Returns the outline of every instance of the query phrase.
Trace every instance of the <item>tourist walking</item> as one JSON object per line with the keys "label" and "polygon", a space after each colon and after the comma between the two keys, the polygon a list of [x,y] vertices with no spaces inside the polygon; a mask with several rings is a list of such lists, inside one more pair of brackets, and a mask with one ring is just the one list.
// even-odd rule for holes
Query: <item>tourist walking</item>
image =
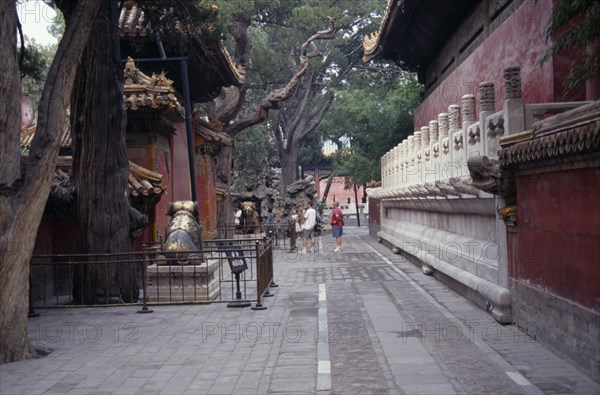
{"label": "tourist walking", "polygon": [[273,210],[272,208],[268,208],[266,223],[266,233],[267,235],[276,236],[274,233],[274,223],[275,225],[274,218]]}
{"label": "tourist walking", "polygon": [[[316,224],[316,212],[313,206],[313,202],[309,200],[307,209],[304,215],[304,222],[302,226],[303,232],[303,250],[300,252],[303,254],[310,253],[314,251],[314,246],[315,242],[314,237],[314,228]],[[310,248],[307,252],[307,245],[309,239],[311,241]]]}
{"label": "tourist walking", "polygon": [[335,239],[336,247],[333,251],[336,252],[340,252],[342,245],[342,238],[344,221],[343,220],[343,214],[339,206],[339,202],[335,201],[333,204],[333,210],[331,216],[332,234]]}

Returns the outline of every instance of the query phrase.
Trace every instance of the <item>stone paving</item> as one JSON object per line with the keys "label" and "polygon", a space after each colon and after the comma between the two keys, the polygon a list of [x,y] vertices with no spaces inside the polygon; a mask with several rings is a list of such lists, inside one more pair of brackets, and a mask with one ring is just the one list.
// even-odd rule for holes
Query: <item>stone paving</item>
{"label": "stone paving", "polygon": [[366,234],[366,227],[356,228],[347,227],[342,253],[333,253],[332,236],[322,236],[320,251],[309,255],[290,254],[281,250],[275,252],[275,275],[279,288],[274,289],[274,297],[265,299],[266,310],[230,309],[223,304],[154,306],[152,314],[136,314],[137,306],[94,308],[40,309],[41,316],[30,320],[29,334],[33,344],[52,351],[43,358],[0,365],[0,394],[266,394],[489,394],[599,394],[599,384],[573,367],[570,363],[549,351],[512,325],[500,326],[489,315],[377,242]]}

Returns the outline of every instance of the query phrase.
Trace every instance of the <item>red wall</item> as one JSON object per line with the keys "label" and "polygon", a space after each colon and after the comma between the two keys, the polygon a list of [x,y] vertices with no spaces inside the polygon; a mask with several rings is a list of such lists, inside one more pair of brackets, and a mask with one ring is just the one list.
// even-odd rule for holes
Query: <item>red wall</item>
{"label": "red wall", "polygon": [[[216,189],[216,174],[215,163],[213,159],[209,157],[209,154],[204,154],[197,152],[195,157],[196,163],[196,180],[198,199],[199,219],[202,224],[203,232],[216,232],[217,228],[217,212]],[[198,138],[196,142],[197,146],[201,145],[202,139]]]}
{"label": "red wall", "polygon": [[549,61],[541,69],[537,62],[547,47],[543,34],[544,29],[552,7],[552,1],[545,0],[535,3],[527,1],[488,37],[482,44],[435,89],[415,111],[414,122],[415,130],[419,130],[421,126],[426,126],[430,120],[436,120],[439,113],[446,112],[450,104],[460,104],[461,97],[466,94],[474,94],[478,97],[478,87],[481,82],[490,81],[495,82],[496,92],[496,111],[501,110],[503,103],[503,71],[506,67],[515,66],[521,67],[521,73],[524,101],[528,103],[555,102],[555,72],[561,79],[569,65],[562,59],[556,62]]}
{"label": "red wall", "polygon": [[551,292],[589,308],[600,311],[600,167],[558,171],[539,174],[517,176],[518,225],[516,261],[512,263],[514,277],[545,289]]}
{"label": "red wall", "polygon": [[[334,177],[327,198],[327,204],[330,205],[333,203],[334,199],[342,204],[348,204],[349,197],[351,203],[355,203],[355,199],[354,188],[352,187],[349,189],[344,189],[344,177]],[[319,198],[321,198],[326,188],[327,183],[327,179],[322,179],[319,184],[319,193],[318,191]],[[359,204],[362,203],[362,199],[364,194],[362,186],[357,188],[357,192]]]}
{"label": "red wall", "polygon": [[47,217],[43,217],[37,233],[33,254],[38,255],[65,254],[71,254],[76,253],[76,239],[75,224],[73,219],[67,219]]}

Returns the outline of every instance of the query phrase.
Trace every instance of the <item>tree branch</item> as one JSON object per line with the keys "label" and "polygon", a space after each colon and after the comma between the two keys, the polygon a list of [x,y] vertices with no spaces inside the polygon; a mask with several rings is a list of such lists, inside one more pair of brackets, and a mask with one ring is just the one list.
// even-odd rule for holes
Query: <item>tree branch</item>
{"label": "tree branch", "polygon": [[281,109],[285,100],[287,100],[292,92],[296,87],[307,70],[309,59],[319,55],[316,51],[308,52],[309,48],[314,41],[322,39],[330,39],[334,38],[336,29],[332,21],[330,28],[316,33],[306,40],[303,45],[298,68],[288,83],[284,88],[274,90],[264,99],[260,101],[255,113],[243,117],[235,123],[226,126],[224,130],[232,137],[248,127],[255,125],[264,121],[268,115],[268,111]]}
{"label": "tree branch", "polygon": [[311,112],[309,120],[309,125],[298,135],[298,139],[301,140],[303,139],[310,133],[319,125],[332,103],[334,98],[334,94],[328,93],[324,101],[321,106],[317,108],[317,111]]}

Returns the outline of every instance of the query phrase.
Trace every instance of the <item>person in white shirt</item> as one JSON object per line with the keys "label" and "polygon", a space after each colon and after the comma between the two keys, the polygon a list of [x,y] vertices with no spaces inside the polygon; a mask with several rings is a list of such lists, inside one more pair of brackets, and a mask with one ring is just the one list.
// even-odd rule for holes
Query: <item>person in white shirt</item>
{"label": "person in white shirt", "polygon": [[315,240],[314,239],[314,228],[316,224],[316,212],[313,206],[312,200],[308,202],[308,207],[304,215],[305,220],[302,226],[303,232],[303,250],[301,251],[302,255],[307,253],[307,243],[310,238],[311,241],[311,247],[308,251],[310,254],[314,249]]}
{"label": "person in white shirt", "polygon": [[235,212],[234,217],[236,231],[240,231],[241,229],[241,224],[242,210],[241,206],[238,205]]}

